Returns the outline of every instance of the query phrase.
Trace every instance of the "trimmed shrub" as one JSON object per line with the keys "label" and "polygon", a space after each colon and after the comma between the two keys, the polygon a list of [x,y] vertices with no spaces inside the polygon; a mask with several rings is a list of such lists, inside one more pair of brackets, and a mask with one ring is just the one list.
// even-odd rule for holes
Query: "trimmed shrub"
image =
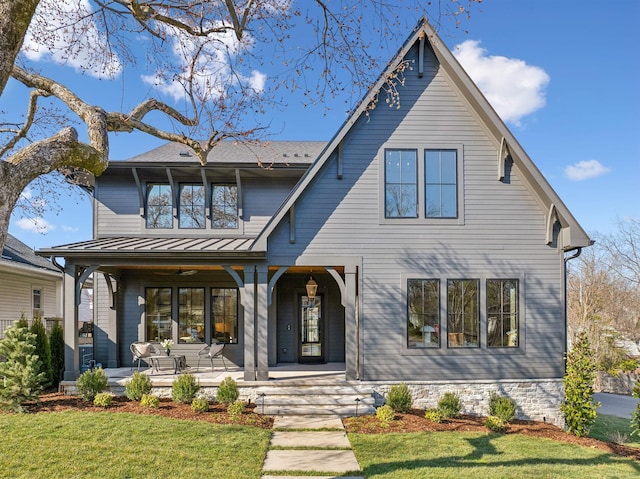
{"label": "trimmed shrub", "polygon": [[35,335],[35,354],[39,357],[41,370],[45,375],[46,379],[45,388],[52,384],[52,376],[53,376],[51,364],[51,354],[49,340],[46,330],[41,318],[37,317],[33,321],[30,332]]}
{"label": "trimmed shrub", "polygon": [[401,384],[391,386],[388,396],[386,404],[392,407],[395,412],[404,413],[408,412],[412,404],[412,396],[408,387],[405,383],[399,383]]}
{"label": "trimmed shrub", "polygon": [[227,406],[227,412],[231,419],[235,420],[239,419],[243,412],[245,407],[243,402],[239,400],[237,400]]}
{"label": "trimmed shrub", "polygon": [[76,385],[79,395],[86,401],[93,402],[97,394],[98,394],[106,390],[108,383],[108,379],[102,368],[92,370],[88,370],[81,374],[77,380]]}
{"label": "trimmed shrub", "polygon": [[150,394],[145,394],[141,397],[140,404],[141,406],[147,408],[155,408],[153,409],[159,408],[159,399],[157,396]]}
{"label": "trimmed shrub", "polygon": [[64,332],[60,321],[55,321],[54,320],[49,339],[51,356],[52,380],[52,386],[57,388],[61,379],[64,368]]}
{"label": "trimmed shrub", "polygon": [[425,419],[426,419],[431,422],[438,423],[442,423],[444,419],[442,412],[439,409],[435,408],[429,408],[425,410]]}
{"label": "trimmed shrub", "polygon": [[195,412],[205,412],[209,410],[209,403],[206,397],[197,397],[192,400],[191,405],[191,409]]}
{"label": "trimmed shrub", "polygon": [[442,413],[444,418],[455,418],[459,416],[462,409],[462,406],[460,398],[457,393],[450,392],[446,392],[443,396],[438,403],[438,408]]}
{"label": "trimmed shrub", "polygon": [[98,407],[108,408],[111,404],[113,399],[113,395],[110,393],[101,392],[103,393],[98,393],[95,397],[93,401],[93,404]]}
{"label": "trimmed shrub", "polygon": [[236,382],[230,377],[226,377],[221,383],[218,389],[216,397],[217,401],[222,404],[229,405],[235,402],[239,397],[239,391]]}
{"label": "trimmed shrub", "polygon": [[382,427],[388,427],[390,423],[394,420],[394,411],[392,407],[388,405],[380,406],[376,411],[376,416],[380,422]]}
{"label": "trimmed shrub", "polygon": [[491,416],[495,416],[499,418],[504,422],[511,422],[515,418],[516,412],[516,404],[513,399],[506,397],[502,397],[493,391],[490,393],[489,406],[489,412]]}
{"label": "trimmed shrub", "polygon": [[567,356],[566,374],[564,378],[565,394],[565,400],[561,406],[561,410],[564,416],[568,432],[579,437],[587,435],[596,418],[596,408],[601,404],[593,402],[593,386],[596,375],[596,366],[593,353],[587,335],[582,333]]}
{"label": "trimmed shrub", "polygon": [[128,399],[136,401],[140,401],[144,394],[151,394],[152,386],[151,380],[148,375],[135,371],[131,379],[126,382],[125,387],[125,394]]}
{"label": "trimmed shrub", "polygon": [[188,373],[179,376],[172,384],[172,398],[174,402],[179,403],[190,404],[199,390],[200,389],[200,385],[193,374]]}
{"label": "trimmed shrub", "polygon": [[484,423],[486,427],[495,432],[504,432],[505,428],[505,424],[503,420],[499,417],[491,415],[487,417]]}
{"label": "trimmed shrub", "polygon": [[39,394],[42,390],[47,379],[41,370],[39,357],[35,354],[35,335],[31,333],[24,327],[13,326],[4,331],[4,339],[0,340],[0,355],[7,360],[0,363],[0,377],[4,379],[0,383],[0,408],[24,413],[23,402],[37,400]]}

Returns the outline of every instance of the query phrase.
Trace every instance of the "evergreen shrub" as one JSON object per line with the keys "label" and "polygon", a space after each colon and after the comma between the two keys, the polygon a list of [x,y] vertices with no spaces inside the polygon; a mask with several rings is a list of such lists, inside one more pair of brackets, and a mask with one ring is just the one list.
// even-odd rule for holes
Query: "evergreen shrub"
{"label": "evergreen shrub", "polygon": [[125,394],[128,399],[136,401],[140,401],[143,395],[151,393],[152,387],[151,379],[148,375],[135,371],[131,379],[126,382],[125,387]]}
{"label": "evergreen shrub", "polygon": [[102,368],[96,368],[98,369],[88,370],[81,374],[76,381],[76,385],[79,395],[86,401],[93,402],[97,394],[104,392],[106,390],[108,383],[108,379]]}
{"label": "evergreen shrub", "polygon": [[386,404],[392,407],[395,412],[404,413],[408,412],[412,404],[412,396],[408,386],[404,383],[399,383],[401,384],[391,386],[388,395]]}
{"label": "evergreen shrub", "polygon": [[179,403],[190,404],[200,389],[200,385],[193,374],[187,373],[179,376],[172,384],[172,398],[174,402]]}
{"label": "evergreen shrub", "polygon": [[495,416],[499,418],[504,422],[511,422],[515,418],[517,406],[513,399],[506,397],[502,397],[493,391],[490,393],[489,406],[489,412],[491,416]]}
{"label": "evergreen shrub", "polygon": [[459,416],[462,409],[462,404],[459,395],[455,393],[451,392],[446,392],[443,396],[438,403],[438,408],[442,413],[444,418],[455,418]]}
{"label": "evergreen shrub", "polygon": [[226,377],[221,383],[218,389],[216,397],[217,401],[222,404],[229,405],[235,402],[239,397],[239,391],[236,382],[230,377]]}

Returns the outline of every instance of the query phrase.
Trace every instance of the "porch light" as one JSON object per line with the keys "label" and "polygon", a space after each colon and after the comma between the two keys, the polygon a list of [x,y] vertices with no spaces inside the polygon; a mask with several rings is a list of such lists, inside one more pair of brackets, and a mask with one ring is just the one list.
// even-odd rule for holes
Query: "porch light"
{"label": "porch light", "polygon": [[313,280],[313,277],[310,277],[310,279],[306,284],[307,297],[310,299],[314,299],[315,298],[318,287],[317,283]]}

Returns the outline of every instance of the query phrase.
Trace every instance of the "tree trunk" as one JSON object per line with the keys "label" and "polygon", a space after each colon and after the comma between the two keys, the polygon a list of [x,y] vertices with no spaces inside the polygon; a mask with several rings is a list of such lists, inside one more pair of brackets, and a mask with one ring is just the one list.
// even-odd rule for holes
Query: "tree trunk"
{"label": "tree trunk", "polygon": [[40,0],[0,0],[0,96],[5,88],[17,56],[23,43],[24,38]]}

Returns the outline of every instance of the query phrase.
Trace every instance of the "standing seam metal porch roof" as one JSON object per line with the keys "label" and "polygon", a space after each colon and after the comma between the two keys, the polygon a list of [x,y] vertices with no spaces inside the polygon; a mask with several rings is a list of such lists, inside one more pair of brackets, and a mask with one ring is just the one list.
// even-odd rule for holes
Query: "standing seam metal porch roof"
{"label": "standing seam metal porch roof", "polygon": [[38,254],[44,256],[84,257],[88,255],[106,257],[127,257],[143,255],[147,258],[188,257],[234,257],[243,256],[262,257],[266,256],[266,251],[251,251],[250,248],[255,238],[251,237],[113,237],[105,237],[81,242],[41,249]]}

